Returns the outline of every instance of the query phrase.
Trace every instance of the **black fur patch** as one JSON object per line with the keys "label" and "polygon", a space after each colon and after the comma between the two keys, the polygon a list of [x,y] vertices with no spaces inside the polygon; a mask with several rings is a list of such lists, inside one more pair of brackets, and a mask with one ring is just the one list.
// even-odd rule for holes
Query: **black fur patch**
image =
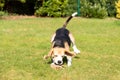
{"label": "black fur patch", "polygon": [[71,45],[71,41],[69,37],[69,31],[67,29],[63,28],[58,28],[60,29],[57,29],[55,38],[54,39],[54,43],[55,41],[54,47],[63,47],[64,49],[64,42],[68,42],[69,46]]}

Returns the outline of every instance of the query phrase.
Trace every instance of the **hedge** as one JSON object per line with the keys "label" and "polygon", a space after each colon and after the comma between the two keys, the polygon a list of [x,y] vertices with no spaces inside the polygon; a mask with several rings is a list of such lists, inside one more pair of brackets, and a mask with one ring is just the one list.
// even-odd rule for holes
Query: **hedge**
{"label": "hedge", "polygon": [[[41,16],[58,17],[63,17],[68,16],[74,12],[77,11],[77,0],[0,0],[0,11],[4,11],[17,14],[29,14],[33,15],[35,14],[37,16]],[[89,17],[89,18],[93,17],[98,18],[104,18],[108,16],[112,17],[116,16],[116,14],[118,15],[116,11],[115,4],[118,0],[80,0],[80,16],[85,17]],[[13,2],[17,2],[16,1],[22,4],[17,7],[14,5],[10,5],[9,2],[11,2],[15,4],[17,4]],[[5,7],[9,6],[8,7],[8,8]],[[19,9],[17,8],[20,7]]]}

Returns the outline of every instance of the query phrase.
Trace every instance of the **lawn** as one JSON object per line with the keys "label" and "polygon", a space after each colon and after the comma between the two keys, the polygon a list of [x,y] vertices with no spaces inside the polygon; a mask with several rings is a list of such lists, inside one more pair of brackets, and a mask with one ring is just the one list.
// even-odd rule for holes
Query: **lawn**
{"label": "lawn", "polygon": [[91,19],[81,18],[77,17],[79,18],[73,18],[70,22],[67,27],[73,34],[76,40],[77,47],[81,50],[81,54],[79,54],[74,58],[73,59],[72,66],[68,68],[68,67],[65,68],[61,70],[55,70],[51,69],[50,64],[50,59],[46,60],[43,60],[43,56],[49,52],[51,44],[50,39],[52,35],[57,28],[61,27],[67,18],[30,18],[20,19],[10,20],[12,19],[6,20],[0,20],[0,80],[119,80],[120,78],[120,21],[112,18],[102,19]]}

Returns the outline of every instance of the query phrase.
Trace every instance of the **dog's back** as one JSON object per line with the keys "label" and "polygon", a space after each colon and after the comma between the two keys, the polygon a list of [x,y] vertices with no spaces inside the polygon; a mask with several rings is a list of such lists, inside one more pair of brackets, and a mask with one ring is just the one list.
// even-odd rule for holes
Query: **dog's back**
{"label": "dog's back", "polygon": [[54,43],[53,47],[60,47],[65,48],[65,47],[64,43],[67,42],[69,46],[71,45],[71,41],[69,35],[70,31],[69,33],[69,30],[66,29],[66,27],[70,20],[76,15],[78,14],[76,12],[74,13],[67,19],[65,23],[64,23],[62,28],[57,29],[55,34],[56,34],[53,41]]}
{"label": "dog's back", "polygon": [[60,28],[56,30],[56,35],[54,39],[55,45],[54,43],[54,47],[63,47],[64,49],[64,42],[67,42],[70,47],[71,41],[69,37],[69,30],[68,30],[65,28]]}

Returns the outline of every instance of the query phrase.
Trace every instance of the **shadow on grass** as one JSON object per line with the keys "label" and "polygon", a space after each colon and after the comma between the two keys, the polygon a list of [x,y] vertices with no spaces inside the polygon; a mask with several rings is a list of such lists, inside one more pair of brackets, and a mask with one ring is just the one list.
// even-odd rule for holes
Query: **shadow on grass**
{"label": "shadow on grass", "polygon": [[79,56],[75,56],[74,58],[79,59],[80,57]]}

